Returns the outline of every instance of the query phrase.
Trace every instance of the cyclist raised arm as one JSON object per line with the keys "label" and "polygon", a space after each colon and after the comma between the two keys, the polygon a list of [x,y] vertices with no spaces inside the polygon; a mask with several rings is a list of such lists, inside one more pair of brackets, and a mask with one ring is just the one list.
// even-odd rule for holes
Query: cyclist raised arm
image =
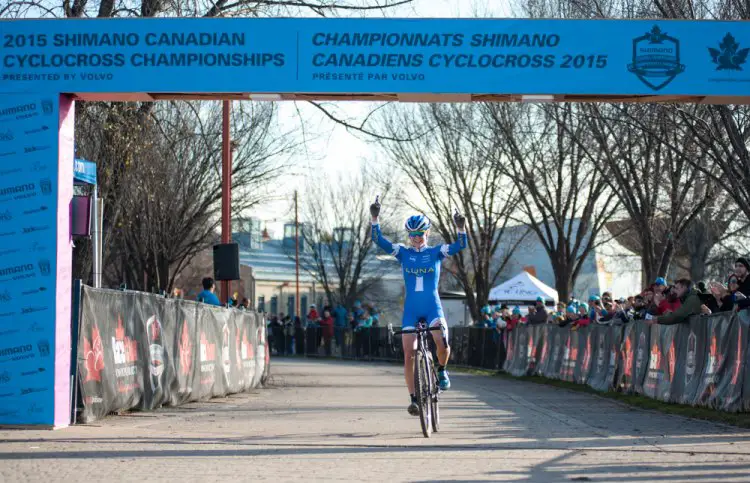
{"label": "cyclist raised arm", "polygon": [[[406,292],[402,322],[402,330],[413,329],[420,318],[427,320],[430,327],[441,327],[440,336],[433,337],[437,349],[438,359],[438,377],[441,390],[450,389],[450,382],[446,368],[450,354],[448,340],[447,325],[438,292],[441,261],[447,256],[454,255],[467,246],[467,236],[465,230],[465,218],[456,211],[454,218],[458,233],[458,239],[452,243],[431,247],[426,244],[431,224],[425,215],[420,214],[412,216],[405,221],[405,228],[408,233],[411,246],[393,243],[383,237],[379,224],[380,204],[378,198],[370,207],[372,219],[372,239],[379,247],[397,258],[401,264]],[[413,364],[414,352],[416,348],[416,336],[412,334],[402,334],[404,356],[404,373],[411,400],[408,410],[411,415],[419,415],[415,398]]]}

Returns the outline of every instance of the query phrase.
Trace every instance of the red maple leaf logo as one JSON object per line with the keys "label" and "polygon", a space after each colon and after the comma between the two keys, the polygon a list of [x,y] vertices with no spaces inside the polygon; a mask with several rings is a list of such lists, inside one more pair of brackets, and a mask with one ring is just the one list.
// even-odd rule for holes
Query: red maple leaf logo
{"label": "red maple leaf logo", "polygon": [[192,346],[186,321],[184,321],[180,339],[178,346],[180,357],[181,373],[184,375],[189,375],[192,367]]}
{"label": "red maple leaf logo", "polygon": [[92,331],[92,335],[93,345],[88,339],[84,337],[84,351],[86,376],[83,382],[94,381],[101,382],[101,372],[104,368],[103,349],[102,341],[98,327],[95,322]]}
{"label": "red maple leaf logo", "polygon": [[151,334],[151,341],[155,341],[159,338],[161,330],[160,329],[160,324],[157,318],[153,317],[152,323],[150,328]]}
{"label": "red maple leaf logo", "polygon": [[123,341],[124,341],[125,337],[125,332],[121,315],[118,314],[118,324],[116,329],[115,330],[115,336],[116,340]]}

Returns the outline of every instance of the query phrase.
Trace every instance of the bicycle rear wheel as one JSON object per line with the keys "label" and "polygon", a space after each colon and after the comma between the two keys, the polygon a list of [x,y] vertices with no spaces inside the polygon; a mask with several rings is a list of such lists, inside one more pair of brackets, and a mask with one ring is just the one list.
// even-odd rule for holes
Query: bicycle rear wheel
{"label": "bicycle rear wheel", "polygon": [[420,419],[423,435],[429,439],[432,431],[431,418],[431,406],[430,402],[431,396],[430,392],[429,371],[425,357],[423,352],[418,350],[415,355],[416,358],[414,371],[415,393],[419,409]]}

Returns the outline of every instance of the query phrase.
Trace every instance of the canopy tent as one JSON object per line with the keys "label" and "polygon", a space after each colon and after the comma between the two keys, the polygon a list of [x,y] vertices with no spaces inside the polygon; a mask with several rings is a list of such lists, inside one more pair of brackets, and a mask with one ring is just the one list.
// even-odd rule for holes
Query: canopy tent
{"label": "canopy tent", "polygon": [[535,303],[536,299],[540,296],[545,298],[546,305],[555,305],[558,300],[558,292],[554,289],[548,286],[535,277],[524,271],[507,281],[491,289],[489,295],[490,302],[496,302],[519,305]]}

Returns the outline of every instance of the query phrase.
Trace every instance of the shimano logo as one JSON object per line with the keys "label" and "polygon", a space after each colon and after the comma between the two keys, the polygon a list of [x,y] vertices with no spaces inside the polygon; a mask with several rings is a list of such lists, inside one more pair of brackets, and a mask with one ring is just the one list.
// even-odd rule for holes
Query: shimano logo
{"label": "shimano logo", "polygon": [[0,292],[0,302],[6,303],[12,301],[13,299],[11,295],[8,291],[8,290],[3,291],[5,292]]}
{"label": "shimano logo", "polygon": [[0,384],[6,384],[10,382],[11,380],[11,376],[9,372],[7,371],[3,371],[5,372],[0,373]]}
{"label": "shimano logo", "polygon": [[3,212],[0,212],[0,222],[5,222],[12,221],[13,217],[12,213],[8,210],[7,210]]}
{"label": "shimano logo", "polygon": [[34,266],[31,264],[27,264],[23,265],[19,265],[0,269],[0,276],[14,275],[34,270]]}
{"label": "shimano logo", "polygon": [[0,142],[9,142],[14,140],[15,138],[14,133],[10,130],[9,129],[5,131],[0,131]]}
{"label": "shimano logo", "polygon": [[45,125],[44,125],[39,128],[30,130],[24,131],[26,135],[30,134],[33,134],[46,131],[49,130],[49,127]]}
{"label": "shimano logo", "polygon": [[22,213],[26,215],[33,214],[43,212],[48,210],[48,206],[43,205],[38,208],[27,210],[26,210]]}
{"label": "shimano logo", "polygon": [[31,192],[35,191],[35,185],[32,183],[28,183],[26,184],[18,185],[4,188],[0,188],[0,196],[4,196],[17,194]]}
{"label": "shimano logo", "polygon": [[25,389],[21,389],[20,394],[23,395],[31,394],[32,393],[43,392],[47,391],[47,388],[23,388]]}
{"label": "shimano logo", "polygon": [[49,308],[45,307],[24,307],[26,308],[22,308],[21,314],[26,314],[38,312],[47,310]]}
{"label": "shimano logo", "polygon": [[0,109],[0,116],[18,115],[19,114],[26,113],[30,111],[36,111],[36,103],[31,103],[29,104],[21,105],[4,109]]}
{"label": "shimano logo", "polygon": [[23,229],[23,233],[26,234],[41,231],[45,231],[49,229],[49,225],[44,225],[40,226],[34,226],[24,227]]}

